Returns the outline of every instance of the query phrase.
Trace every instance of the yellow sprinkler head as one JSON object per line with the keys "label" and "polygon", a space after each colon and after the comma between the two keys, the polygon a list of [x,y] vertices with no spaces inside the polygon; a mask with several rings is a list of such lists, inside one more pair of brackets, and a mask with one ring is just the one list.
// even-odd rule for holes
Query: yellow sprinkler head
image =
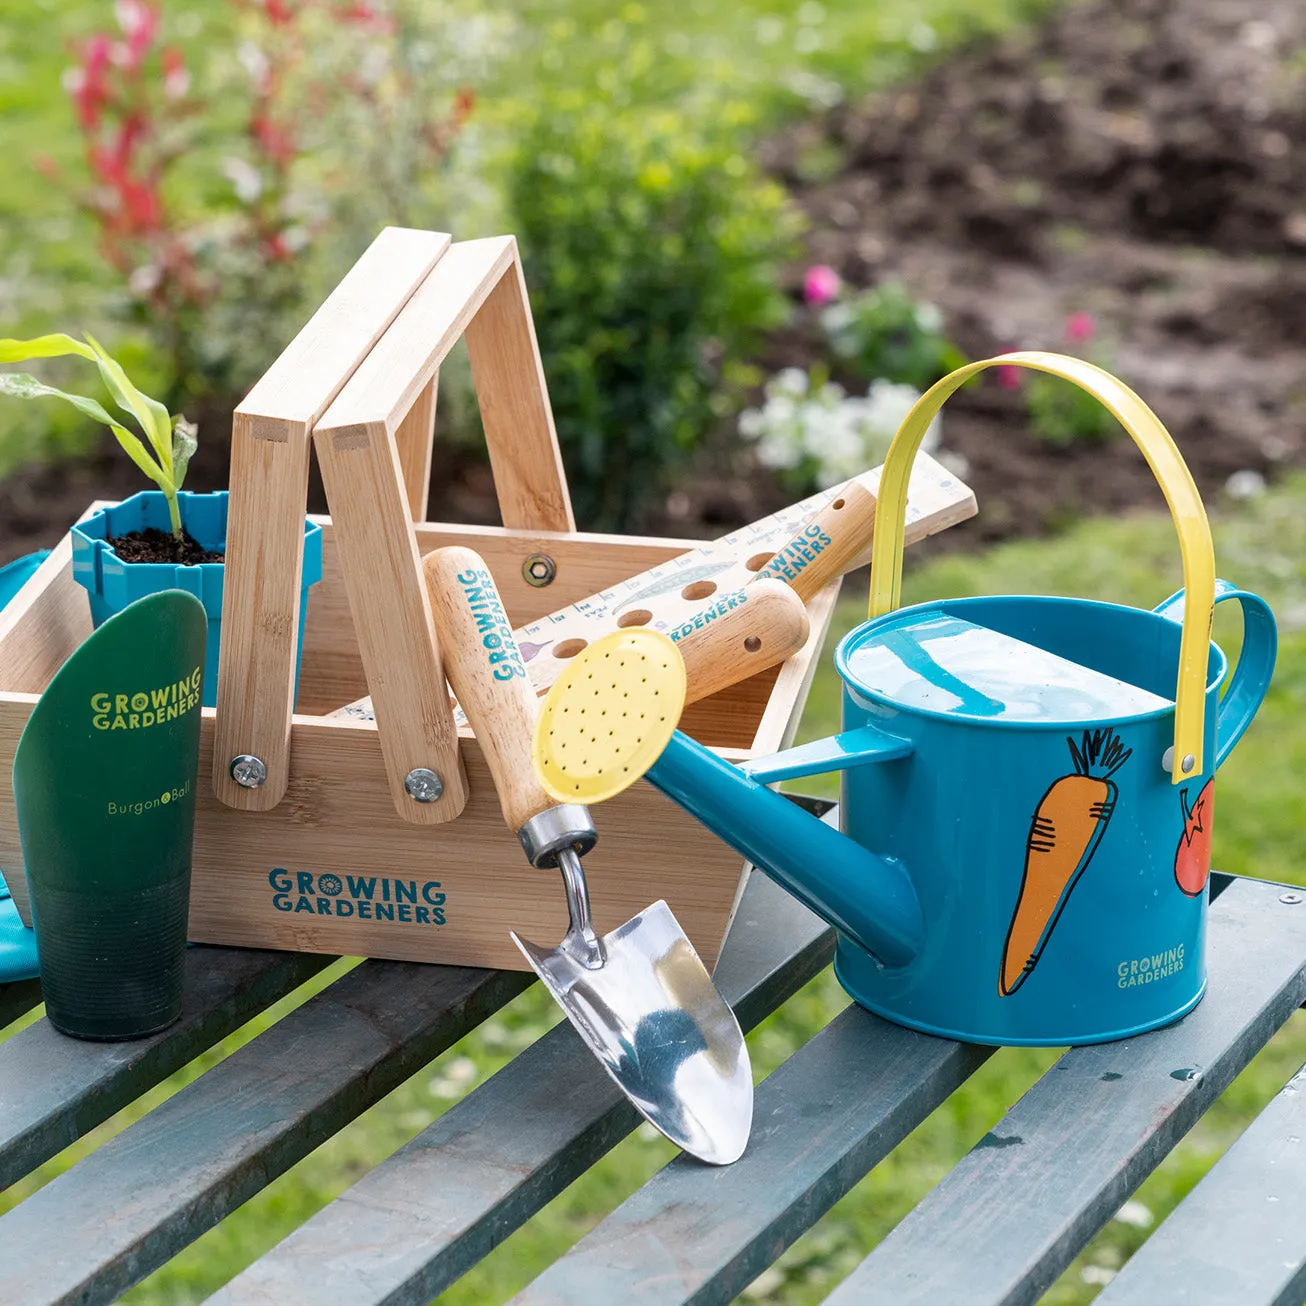
{"label": "yellow sprinkler head", "polygon": [[639,779],[660,756],[677,726],[686,695],[686,674],[682,656],[673,641],[665,635],[644,627],[613,631],[579,652],[548,691],[536,724],[531,748],[536,773],[547,792],[560,802],[587,805],[614,797]]}

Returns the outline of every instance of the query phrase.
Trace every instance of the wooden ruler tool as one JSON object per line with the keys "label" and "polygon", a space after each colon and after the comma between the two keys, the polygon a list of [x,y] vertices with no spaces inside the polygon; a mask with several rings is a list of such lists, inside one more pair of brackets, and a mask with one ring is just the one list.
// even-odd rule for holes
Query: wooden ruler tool
{"label": "wooden ruler tool", "polygon": [[[748,667],[738,680],[764,669],[796,651],[774,638],[750,651],[748,584],[764,577],[784,580],[806,602],[829,581],[869,561],[880,467],[839,486],[819,493],[580,601],[523,626],[513,632],[536,693],[545,693],[572,658],[592,641],[618,627],[645,626],[662,631],[683,645],[689,679],[688,703],[722,686],[695,673],[694,646],[710,644],[699,632],[721,621],[737,630]],[[975,515],[975,494],[953,474],[922,452],[913,466],[909,488],[905,537],[908,545]],[[339,708],[331,716],[374,721],[370,697]],[[718,660],[703,658],[704,668]]]}

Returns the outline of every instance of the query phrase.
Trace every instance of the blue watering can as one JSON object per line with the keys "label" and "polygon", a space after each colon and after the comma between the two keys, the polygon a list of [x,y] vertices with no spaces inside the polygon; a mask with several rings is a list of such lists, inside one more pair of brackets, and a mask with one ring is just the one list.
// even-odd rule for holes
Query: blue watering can
{"label": "blue watering can", "polygon": [[[1272,613],[1262,599],[1215,579],[1213,545],[1200,497],[1176,447],[1153,413],[1124,384],[1087,362],[1027,352],[980,362],[956,371],[925,394],[900,429],[884,465],[873,540],[870,618],[840,641],[834,659],[843,683],[843,733],[737,768],[677,731],[646,777],[837,929],[836,974],[855,1001],[890,1020],[930,1033],[979,1043],[1062,1046],[1122,1038],[1172,1022],[1196,1006],[1205,988],[1204,938],[1215,771],[1245,731],[1269,687],[1278,642]],[[907,482],[921,437],[943,401],[972,375],[996,363],[1058,374],[1097,396],[1132,434],[1166,494],[1182,547],[1185,589],[1151,611],[1062,597],[964,598],[898,609]],[[773,782],[833,770],[841,772],[840,831],[826,825],[766,787]],[[1228,662],[1210,636],[1214,603],[1232,599],[1241,604],[1245,634],[1239,663],[1221,700]]]}

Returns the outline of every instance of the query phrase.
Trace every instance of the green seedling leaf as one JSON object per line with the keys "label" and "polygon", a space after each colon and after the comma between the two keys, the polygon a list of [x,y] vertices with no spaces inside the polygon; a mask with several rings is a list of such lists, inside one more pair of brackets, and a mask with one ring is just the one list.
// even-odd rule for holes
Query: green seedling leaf
{"label": "green seedling leaf", "polygon": [[197,450],[197,426],[179,414],[173,421],[172,449],[173,481],[175,488],[180,489],[184,481],[190,459]]}
{"label": "green seedling leaf", "polygon": [[17,363],[39,358],[61,357],[73,354],[95,361],[94,352],[84,343],[60,332],[26,340],[0,339],[0,363]]}
{"label": "green seedling leaf", "polygon": [[169,479],[150,456],[139,438],[116,422],[98,402],[88,397],[68,393],[42,383],[28,373],[0,373],[0,394],[21,398],[57,397],[69,403],[85,415],[110,427],[119,443],[140,469],[166,493],[176,491]]}
{"label": "green seedling leaf", "polygon": [[164,472],[172,475],[172,435],[170,418],[165,406],[139,391],[130,380],[123,369],[88,332],[86,338],[92,349],[103,379],[118,406],[133,415],[153,447]]}

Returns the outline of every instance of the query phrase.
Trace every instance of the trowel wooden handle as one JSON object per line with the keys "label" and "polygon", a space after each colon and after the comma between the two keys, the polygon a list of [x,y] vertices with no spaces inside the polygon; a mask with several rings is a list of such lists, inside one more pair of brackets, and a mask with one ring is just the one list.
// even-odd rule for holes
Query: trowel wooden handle
{"label": "trowel wooden handle", "polygon": [[681,626],[669,632],[686,662],[686,703],[701,699],[786,659],[805,645],[811,628],[806,607],[796,589],[777,579],[758,579],[706,606]]}
{"label": "trowel wooden handle", "polygon": [[512,633],[512,627],[490,573],[480,555],[466,547],[445,547],[426,555],[423,563],[437,637],[444,656],[446,676],[474,731],[495,782],[505,820],[514,832],[539,811],[558,805],[538,781],[532,759],[532,739],[539,703]]}
{"label": "trowel wooden handle", "polygon": [[815,515],[758,573],[758,579],[773,578],[784,581],[806,602],[815,596],[828,582],[852,569],[864,555],[869,559],[873,536],[878,470],[850,479],[827,506]]}

